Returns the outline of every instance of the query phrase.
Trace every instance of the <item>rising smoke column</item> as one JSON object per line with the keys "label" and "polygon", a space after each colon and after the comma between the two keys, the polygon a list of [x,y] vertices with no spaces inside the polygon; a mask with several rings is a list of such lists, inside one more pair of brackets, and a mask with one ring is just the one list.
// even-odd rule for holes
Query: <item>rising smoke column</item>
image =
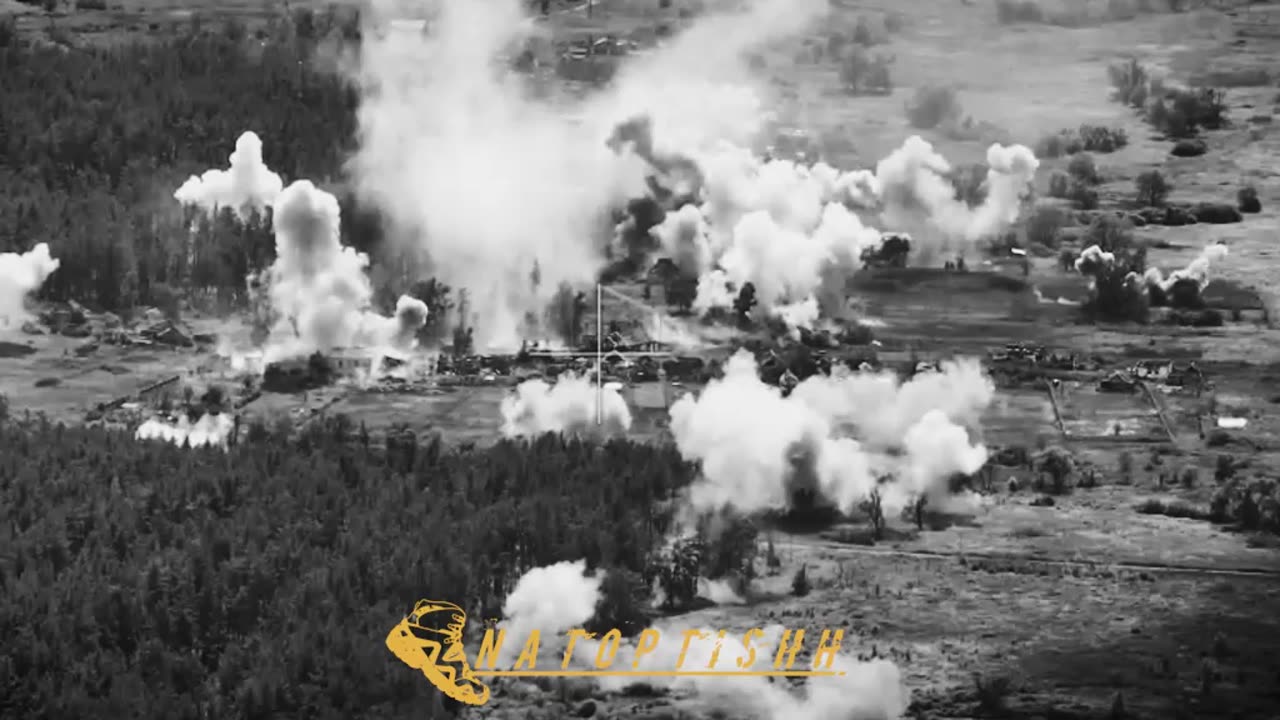
{"label": "rising smoke column", "polygon": [[926,141],[918,136],[912,136],[899,148],[878,163],[875,171],[883,222],[894,228],[911,231],[914,239],[927,241],[921,248],[926,254],[968,255],[979,240],[1000,233],[1016,220],[1023,200],[1040,162],[1031,150],[1021,145],[1004,146],[994,143],[987,151],[988,174],[986,181],[987,195],[981,205],[971,208],[962,200],[955,197],[955,189],[946,176],[953,170],[951,164]]}
{"label": "rising smoke column", "polygon": [[0,330],[13,328],[21,325],[30,316],[24,304],[27,296],[37,291],[43,283],[60,265],[60,261],[51,256],[47,243],[40,243],[27,252],[21,253],[0,253]]}
{"label": "rising smoke column", "polygon": [[744,512],[788,508],[795,489],[809,488],[841,510],[847,512],[879,486],[883,494],[886,515],[905,507],[912,497],[923,494],[940,499],[952,474],[977,472],[988,458],[984,447],[971,441],[965,424],[973,424],[993,396],[990,380],[973,371],[977,364],[956,363],[940,373],[926,373],[902,387],[882,375],[853,373],[807,379],[788,398],[759,379],[753,357],[741,350],[726,363],[724,378],[710,382],[699,396],[685,395],[670,408],[671,427],[679,451],[688,460],[701,462],[701,479],[689,489],[689,507],[699,513],[730,506]]}
{"label": "rising smoke column", "polygon": [[237,140],[235,150],[229,157],[229,170],[211,169],[199,176],[192,176],[174,193],[174,197],[185,206],[194,206],[212,215],[221,208],[229,208],[242,217],[250,210],[262,210],[270,206],[283,189],[282,178],[266,166],[263,160],[263,143],[256,133],[250,131],[242,134]]}
{"label": "rising smoke column", "polygon": [[782,309],[794,308],[812,298],[841,298],[843,288],[826,287],[859,267],[863,252],[881,247],[882,231],[867,224],[866,216],[896,231],[907,229],[923,241],[917,247],[926,255],[967,253],[979,240],[1004,230],[1015,221],[1039,162],[1027,147],[992,145],[988,151],[987,198],[974,209],[955,197],[950,164],[923,139],[915,135],[878,164],[875,170],[843,172],[823,163],[808,166],[788,160],[762,160],[743,147],[727,143],[691,155],[700,168],[700,205],[687,205],[672,213],[652,232],[684,273],[698,276],[698,296],[693,307],[701,313],[731,307],[737,290],[749,281],[755,286],[760,307],[795,327],[812,327],[810,316]]}
{"label": "rising smoke column", "polygon": [[369,261],[367,256],[340,244],[340,209],[336,197],[315,187],[311,182],[303,180],[292,184],[275,199],[273,220],[276,240],[276,259],[267,271],[271,302],[287,327],[277,329],[285,333],[291,328],[306,349],[324,351],[349,344],[360,329],[364,310],[371,304],[372,290],[366,271]]}
{"label": "rising smoke column", "polygon": [[811,327],[815,316],[799,311],[827,294],[829,281],[855,269],[863,251],[880,246],[881,232],[864,224],[860,218],[838,199],[842,192],[839,178],[826,171],[828,166],[810,168],[785,160],[759,161],[743,148],[723,146],[715,153],[702,156],[706,178],[701,207],[686,206],[654,230],[664,248],[686,273],[700,277],[694,308],[703,314],[715,308],[730,309],[738,291],[747,283],[754,285],[760,309],[796,327]]}
{"label": "rising smoke column", "polygon": [[[476,347],[519,346],[519,327],[527,310],[540,309],[563,282],[575,286],[591,282],[604,261],[603,248],[593,240],[607,209],[628,195],[615,188],[621,178],[608,148],[549,106],[526,98],[516,77],[493,73],[493,58],[529,29],[521,6],[514,1],[476,2],[449,0],[430,4],[435,13],[428,35],[390,31],[380,38],[370,33],[361,46],[359,77],[365,89],[359,114],[361,147],[352,164],[358,191],[379,206],[398,230],[429,257],[437,275],[453,286],[470,290],[471,310],[481,318],[476,328]],[[528,280],[535,261],[542,272],[536,288]]]}
{"label": "rising smoke column", "polygon": [[[625,433],[633,423],[630,408],[616,388],[608,386],[598,388],[590,379],[563,373],[553,385],[536,379],[523,382],[501,403],[502,432],[505,437],[531,437],[550,432],[569,433],[598,432],[605,435]],[[600,412],[600,426],[596,425],[598,408]]]}
{"label": "rising smoke column", "polygon": [[[479,347],[517,346],[519,326],[526,312],[540,310],[562,282],[576,287],[593,281],[603,264],[606,241],[598,232],[613,207],[644,193],[645,162],[610,150],[606,142],[617,122],[648,114],[661,141],[654,152],[705,146],[721,136],[745,141],[764,119],[760,80],[753,78],[743,60],[743,49],[802,28],[826,8],[819,0],[765,0],[741,15],[700,17],[695,27],[646,57],[624,62],[610,89],[584,100],[538,100],[525,90],[523,79],[495,67],[494,58],[534,28],[518,0],[437,0],[428,4],[429,32],[368,32],[362,45],[357,76],[364,90],[359,114],[361,146],[351,165],[359,194],[379,205],[405,240],[421,250],[450,285],[470,289]],[[527,281],[536,260],[543,280],[535,288]]]}
{"label": "rising smoke column", "polygon": [[337,198],[304,179],[283,188],[280,176],[267,168],[262,159],[262,142],[254,132],[244,132],[237,141],[235,151],[229,158],[230,170],[211,169],[199,177],[192,176],[173,196],[185,205],[211,214],[222,208],[233,208],[242,219],[250,212],[271,208],[277,255],[271,266],[247,278],[251,287],[265,286],[267,300],[277,320],[264,355],[269,359],[353,345],[371,345],[381,349],[411,350],[416,344],[416,332],[427,322],[428,308],[421,300],[401,295],[391,319],[370,311],[373,290],[367,273],[369,257],[341,244],[340,235],[341,212]]}
{"label": "rising smoke column", "polygon": [[373,292],[367,272],[368,256],[340,243],[340,209],[336,197],[301,179],[282,191],[274,203],[273,215],[276,243],[276,258],[265,274],[272,306],[280,320],[271,337],[271,354],[296,354],[359,345],[412,347],[414,334],[427,320],[427,308],[421,301],[408,297],[399,298],[395,318],[384,318],[370,310]]}

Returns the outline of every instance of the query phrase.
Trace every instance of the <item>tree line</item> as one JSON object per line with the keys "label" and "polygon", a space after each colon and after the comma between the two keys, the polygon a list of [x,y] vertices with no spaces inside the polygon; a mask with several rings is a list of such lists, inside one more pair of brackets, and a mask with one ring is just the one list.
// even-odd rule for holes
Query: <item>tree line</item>
{"label": "tree line", "polygon": [[[246,264],[266,262],[274,252],[268,217],[246,225],[223,217],[198,223],[171,195],[188,176],[225,166],[239,134],[251,129],[264,139],[264,161],[288,180],[306,178],[333,189],[343,203],[343,241],[366,253],[378,251],[383,235],[375,213],[360,206],[341,186],[343,164],[354,146],[359,91],[343,76],[322,70],[314,60],[320,43],[359,42],[359,19],[339,13],[305,13],[274,19],[253,33],[233,19],[213,26],[198,18],[173,34],[101,46],[69,47],[24,37],[9,24],[0,28],[0,168],[0,251],[22,251],[46,241],[62,265],[41,290],[46,300],[74,299],[106,311],[157,303],[169,288],[200,288],[228,303],[243,302]],[[193,264],[184,262],[191,247],[196,248]]]}
{"label": "tree line", "polygon": [[[672,526],[672,498],[694,475],[674,449],[615,441],[601,445],[552,435],[482,448],[446,448],[438,439],[393,433],[384,447],[370,441],[368,432],[340,415],[291,433],[288,427],[253,426],[227,451],[136,441],[126,432],[95,427],[68,427],[30,416],[0,422],[0,626],[0,716],[25,718],[96,717],[421,717],[435,690],[396,661],[382,646],[386,633],[421,596],[457,601],[474,618],[500,617],[502,601],[529,568],[580,557],[608,578],[596,621],[636,629],[646,624],[642,594],[657,581],[688,582],[689,574],[720,574],[741,562],[742,550],[707,549],[705,566],[673,572],[657,548]],[[748,531],[725,534],[735,543],[756,537]]]}

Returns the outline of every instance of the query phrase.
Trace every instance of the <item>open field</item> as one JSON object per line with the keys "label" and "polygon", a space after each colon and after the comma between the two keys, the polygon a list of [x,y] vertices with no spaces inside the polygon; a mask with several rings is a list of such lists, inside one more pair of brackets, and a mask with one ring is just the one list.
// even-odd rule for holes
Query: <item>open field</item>
{"label": "open field", "polygon": [[[982,423],[983,440],[993,447],[1064,446],[1098,483],[1044,501],[1031,468],[1000,468],[974,517],[918,531],[908,519],[890,518],[887,538],[872,548],[862,517],[819,534],[773,534],[782,565],[754,583],[746,603],[694,611],[680,621],[743,630],[772,622],[845,627],[848,652],[892,657],[916,699],[911,716],[938,720],[983,717],[1076,719],[1108,717],[1118,694],[1130,718],[1275,720],[1280,714],[1280,624],[1274,609],[1280,586],[1280,549],[1274,539],[1191,518],[1137,512],[1147,500],[1207,509],[1220,455],[1230,455],[1258,475],[1274,475],[1280,459],[1280,331],[1263,318],[1280,318],[1280,136],[1268,117],[1279,111],[1280,3],[1241,3],[1064,27],[1043,23],[997,24],[993,3],[926,0],[832,2],[833,18],[809,37],[781,42],[761,53],[781,125],[802,128],[824,144],[826,159],[841,167],[870,167],[917,131],[956,163],[979,162],[992,140],[1026,143],[1082,123],[1125,127],[1131,143],[1116,152],[1097,155],[1104,207],[1129,207],[1137,174],[1158,167],[1174,185],[1170,200],[1234,202],[1237,186],[1256,186],[1263,208],[1240,223],[1137,228],[1137,237],[1149,243],[1148,263],[1168,271],[1184,267],[1210,242],[1225,241],[1231,249],[1204,294],[1208,306],[1241,314],[1216,328],[1084,324],[1077,306],[1088,294],[1085,278],[1061,270],[1055,257],[1034,258],[1025,277],[1018,266],[959,273],[928,269],[859,273],[847,285],[886,354],[917,353],[921,359],[982,354],[1010,343],[1030,343],[1101,360],[1101,369],[1062,381],[1058,396],[1063,432],[1042,382],[1002,387]],[[83,340],[55,336],[21,337],[36,353],[0,359],[0,383],[14,415],[28,409],[73,424],[91,408],[173,374],[200,383],[201,351],[108,347],[78,357]],[[291,416],[296,424],[339,412],[375,431],[405,425],[421,438],[436,432],[449,444],[488,444],[499,438],[506,386],[435,388],[397,395],[341,386],[297,395],[265,394],[247,408],[246,418]],[[1107,65],[1130,55],[1180,83],[1264,72],[1258,84],[1226,85],[1232,125],[1204,133],[1208,153],[1181,159],[1132,110],[1108,99]],[[676,718],[717,716],[681,694],[609,693],[527,683],[501,686],[482,717],[565,718],[590,697],[599,717]],[[261,2],[126,1],[103,11],[56,16],[54,24],[90,42],[128,33],[159,34],[196,14],[263,20],[276,11]],[[843,91],[834,61],[803,59],[805,50],[869,17],[879,24],[890,15],[903,21],[875,51],[893,55],[894,90],[888,95],[854,97]],[[562,3],[546,25],[563,37],[609,33],[653,36],[656,24],[681,25],[681,2],[662,12],[636,0],[600,0],[589,18],[581,6]],[[1195,360],[1211,384],[1202,396],[1150,385],[1155,395],[1100,393],[1097,380],[1144,358]],[[991,126],[985,136],[963,139],[909,127],[902,105],[927,83],[954,87],[966,112]],[[673,396],[647,383],[628,390],[638,440],[669,441],[665,410]],[[983,707],[973,676],[1011,679],[1001,707]],[[626,323],[646,323],[652,315],[611,295],[602,315]],[[42,33],[48,20],[29,6],[0,0],[0,13],[20,11],[22,30]],[[806,597],[791,597],[790,583],[802,566],[815,587]],[[1036,181],[1043,195],[1052,172],[1067,167],[1064,159],[1044,159]],[[1245,418],[1248,425],[1211,438],[1219,417]],[[1107,3],[1070,4],[1101,19]],[[648,304],[663,307],[662,289],[655,285]],[[638,286],[618,290],[639,300]],[[595,325],[594,298],[585,324]]]}

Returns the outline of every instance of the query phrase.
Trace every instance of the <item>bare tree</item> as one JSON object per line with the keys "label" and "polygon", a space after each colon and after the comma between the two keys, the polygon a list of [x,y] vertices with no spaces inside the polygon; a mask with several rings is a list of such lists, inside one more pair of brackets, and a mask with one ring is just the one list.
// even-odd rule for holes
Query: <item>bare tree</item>
{"label": "bare tree", "polygon": [[923,530],[924,526],[925,514],[928,498],[927,494],[921,493],[913,502],[911,507],[914,520],[918,530]]}
{"label": "bare tree", "polygon": [[882,539],[885,525],[885,520],[883,512],[881,491],[878,484],[862,502],[860,507],[867,515],[872,525],[873,535],[876,540]]}

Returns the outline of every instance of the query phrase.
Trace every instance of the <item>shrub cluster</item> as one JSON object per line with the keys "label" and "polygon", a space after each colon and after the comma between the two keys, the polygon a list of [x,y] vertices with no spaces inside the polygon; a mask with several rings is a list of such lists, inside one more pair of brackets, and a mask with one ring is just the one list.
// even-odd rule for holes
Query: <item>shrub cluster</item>
{"label": "shrub cluster", "polygon": [[1088,152],[1104,154],[1114,152],[1127,146],[1129,141],[1126,131],[1122,128],[1083,124],[1078,129],[1065,129],[1044,137],[1036,145],[1036,155],[1042,158],[1055,158],[1072,155],[1082,152]]}
{"label": "shrub cluster", "polygon": [[963,114],[955,89],[945,86],[924,86],[918,89],[906,105],[906,112],[909,123],[914,128],[924,130],[934,129],[944,124],[958,122]]}
{"label": "shrub cluster", "polygon": [[1099,214],[1092,222],[1082,241],[1083,248],[1096,245],[1103,251],[1111,254],[1115,260],[1092,269],[1093,283],[1089,297],[1082,305],[1082,313],[1087,320],[1146,322],[1149,316],[1150,306],[1143,276],[1146,269],[1146,248],[1137,244],[1132,235],[1132,224],[1129,220],[1110,214]]}
{"label": "shrub cluster", "polygon": [[872,55],[862,48],[856,46],[846,53],[839,66],[839,77],[846,90],[853,94],[885,95],[892,92],[893,85],[888,66],[894,61],[892,57],[881,55]]}
{"label": "shrub cluster", "polygon": [[1135,179],[1136,201],[1144,207],[1160,207],[1164,205],[1167,198],[1172,189],[1171,185],[1159,170],[1148,170],[1138,175]]}
{"label": "shrub cluster", "polygon": [[1274,478],[1260,478],[1246,479],[1232,477],[1225,480],[1215,491],[1210,502],[1210,517],[1217,522],[1235,523],[1245,530],[1280,534],[1280,483]]}
{"label": "shrub cluster", "polygon": [[1153,78],[1145,67],[1134,58],[1126,62],[1113,64],[1107,69],[1115,100],[1140,110],[1151,126],[1168,137],[1177,139],[1193,137],[1202,129],[1218,129],[1227,125],[1227,110],[1224,91],[1210,87],[1168,88],[1157,78]]}

